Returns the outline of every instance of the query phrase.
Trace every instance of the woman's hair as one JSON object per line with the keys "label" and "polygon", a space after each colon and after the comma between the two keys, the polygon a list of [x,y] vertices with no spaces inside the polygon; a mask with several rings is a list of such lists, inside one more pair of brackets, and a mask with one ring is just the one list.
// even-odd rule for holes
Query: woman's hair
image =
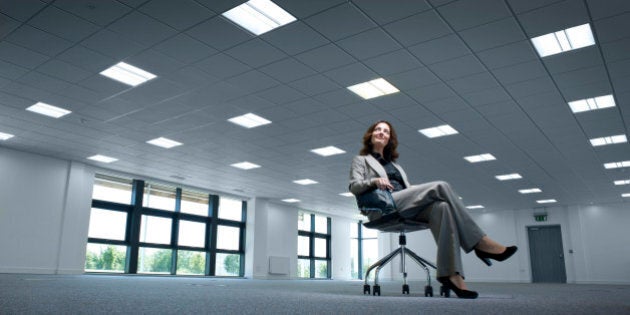
{"label": "woman's hair", "polygon": [[399,153],[397,151],[398,142],[396,133],[392,125],[388,121],[382,120],[378,121],[369,127],[363,136],[362,143],[363,147],[360,151],[360,155],[367,155],[373,153],[373,145],[371,141],[372,134],[376,126],[380,123],[385,123],[389,126],[390,132],[390,137],[388,143],[383,150],[383,158],[387,161],[395,161],[399,157]]}

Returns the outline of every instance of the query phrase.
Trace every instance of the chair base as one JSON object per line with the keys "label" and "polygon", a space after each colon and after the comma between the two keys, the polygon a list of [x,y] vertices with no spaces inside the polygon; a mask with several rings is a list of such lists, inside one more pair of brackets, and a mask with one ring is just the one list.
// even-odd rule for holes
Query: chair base
{"label": "chair base", "polygon": [[[365,280],[363,290],[364,294],[380,295],[380,286],[378,283],[378,276],[381,268],[382,268],[396,257],[400,255],[401,259],[401,271],[403,275],[403,279],[402,294],[409,294],[409,286],[407,283],[407,277],[405,261],[405,257],[408,256],[425,270],[427,278],[427,284],[425,287],[425,297],[433,296],[433,289],[431,283],[431,279],[429,267],[436,269],[435,264],[421,257],[412,251],[405,247],[404,233],[401,233],[400,242],[399,240],[400,246],[396,249],[369,267],[365,274]],[[371,291],[368,282],[369,276],[372,270],[376,269],[374,280],[374,284]]]}

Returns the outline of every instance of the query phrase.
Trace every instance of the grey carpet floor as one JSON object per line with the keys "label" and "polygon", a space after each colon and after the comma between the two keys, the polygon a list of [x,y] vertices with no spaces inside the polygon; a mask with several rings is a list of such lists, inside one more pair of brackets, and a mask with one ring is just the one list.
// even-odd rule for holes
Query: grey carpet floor
{"label": "grey carpet floor", "polygon": [[[294,280],[266,280],[178,277],[107,275],[38,275],[0,274],[0,314],[342,314],[630,314],[630,285],[524,284],[488,283],[470,283],[469,287],[480,292],[480,297],[475,300],[463,300],[455,298],[424,297],[424,282],[410,282],[410,295],[401,295],[401,282],[381,282],[382,296],[362,295],[362,281]],[[438,283],[434,283],[434,292],[439,295]]]}

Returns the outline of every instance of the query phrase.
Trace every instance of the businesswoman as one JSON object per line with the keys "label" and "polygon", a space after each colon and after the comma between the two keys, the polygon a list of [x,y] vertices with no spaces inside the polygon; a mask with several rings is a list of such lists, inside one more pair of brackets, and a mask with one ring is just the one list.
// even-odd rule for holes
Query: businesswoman
{"label": "businesswoman", "polygon": [[[410,184],[403,169],[395,162],[399,155],[397,151],[398,140],[394,129],[388,121],[379,121],[368,128],[363,137],[363,147],[358,155],[353,158],[350,176],[349,190],[356,196],[375,189],[386,189],[391,191],[397,210],[401,216],[428,223],[432,234],[437,244],[437,279],[446,287],[455,292],[458,298],[477,299],[478,293],[467,289],[460,254],[460,247],[467,253],[473,250],[480,259],[490,267],[491,259],[502,261],[513,255],[518,250],[516,246],[506,247],[489,238],[472,219],[456,194],[446,182],[438,181],[415,185]],[[368,211],[366,214],[369,220],[378,219],[381,215],[380,211]]]}

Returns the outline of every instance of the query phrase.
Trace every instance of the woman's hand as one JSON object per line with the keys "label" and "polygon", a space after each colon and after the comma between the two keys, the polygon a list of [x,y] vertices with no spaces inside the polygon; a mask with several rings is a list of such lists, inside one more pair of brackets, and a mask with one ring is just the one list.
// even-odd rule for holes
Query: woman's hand
{"label": "woman's hand", "polygon": [[394,187],[391,184],[388,178],[373,178],[372,181],[372,183],[376,185],[377,188],[384,190],[388,190],[392,191]]}

